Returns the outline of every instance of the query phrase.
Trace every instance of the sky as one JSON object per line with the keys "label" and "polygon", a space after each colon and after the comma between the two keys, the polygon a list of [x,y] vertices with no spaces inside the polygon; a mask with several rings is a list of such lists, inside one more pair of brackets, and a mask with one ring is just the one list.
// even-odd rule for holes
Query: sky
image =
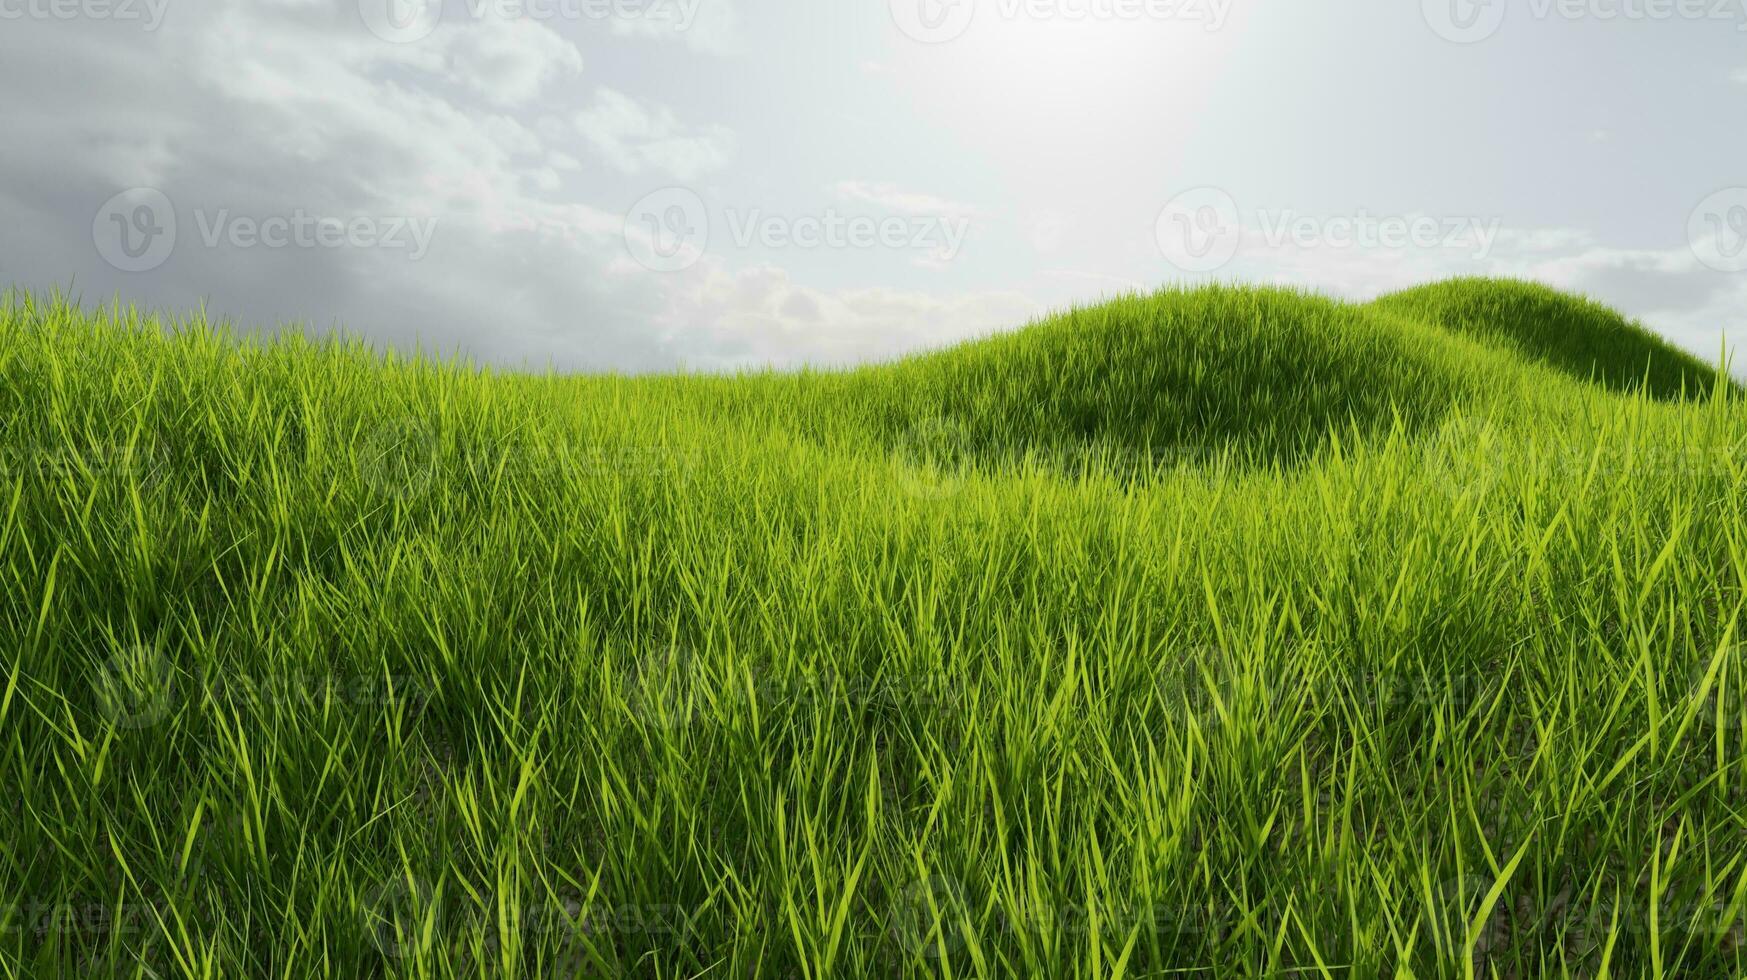
{"label": "sky", "polygon": [[376,342],[519,368],[627,372],[863,363],[1020,326],[1052,311],[1122,293],[1212,280],[1291,284],[1357,300],[1449,275],[1529,277],[1608,301],[1709,360],[1747,333],[1747,0],[651,0],[0,0],[0,282],[180,313],[201,309],[250,329],[345,330]]}

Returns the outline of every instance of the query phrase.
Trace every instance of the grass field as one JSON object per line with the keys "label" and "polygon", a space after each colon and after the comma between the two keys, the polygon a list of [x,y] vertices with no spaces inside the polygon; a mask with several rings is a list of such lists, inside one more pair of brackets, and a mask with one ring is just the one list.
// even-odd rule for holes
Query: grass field
{"label": "grass field", "polygon": [[1441,283],[1360,306],[1287,291],[1216,288],[1131,297],[957,348],[857,370],[715,377],[566,377],[496,373],[315,340],[237,341],[197,321],[172,332],[126,309],[83,313],[59,298],[11,293],[0,314],[0,977],[1499,976],[1739,977],[1747,967],[1747,665],[1739,632],[1747,579],[1747,403],[1721,375],[1597,305],[1519,282]]}

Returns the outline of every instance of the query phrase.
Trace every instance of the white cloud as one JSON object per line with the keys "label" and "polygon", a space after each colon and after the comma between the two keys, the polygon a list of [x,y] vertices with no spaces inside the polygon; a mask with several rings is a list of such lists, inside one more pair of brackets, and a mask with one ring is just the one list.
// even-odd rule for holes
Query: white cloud
{"label": "white cloud", "polygon": [[[342,323],[380,341],[468,351],[492,362],[554,361],[564,367],[838,363],[877,357],[1022,324],[1048,303],[1089,302],[1132,284],[1176,279],[1152,250],[1148,196],[1170,168],[1218,173],[1216,152],[1269,160],[1229,132],[1189,141],[1189,115],[1164,113],[1155,126],[1135,127],[1169,79],[1133,85],[1132,70],[1163,64],[1149,35],[1120,42],[1117,62],[1098,44],[1060,41],[1061,32],[1015,30],[1037,56],[973,36],[951,50],[852,44],[839,72],[810,87],[697,55],[737,49],[737,9],[725,0],[658,0],[696,22],[617,18],[607,24],[494,14],[448,18],[418,43],[389,44],[366,31],[354,0],[208,0],[147,33],[86,21],[13,20],[0,35],[0,87],[21,97],[1,100],[0,279],[41,287],[75,280],[91,299],[115,295],[185,312],[201,304],[245,323]],[[1747,279],[1699,268],[1686,248],[1623,248],[1638,241],[1675,245],[1683,228],[1656,220],[1616,229],[1616,242],[1561,228],[1506,232],[1484,258],[1461,250],[1301,249],[1253,243],[1221,276],[1298,284],[1356,297],[1456,274],[1529,275],[1612,302],[1703,354],[1747,306]],[[823,190],[840,211],[974,221],[979,248],[947,268],[934,255],[795,255],[793,268],[750,266],[722,243],[688,273],[653,275],[626,255],[623,206],[649,189],[648,175],[709,182],[714,201],[755,201],[773,213],[809,207]],[[120,188],[159,187],[177,204],[192,242],[196,209],[259,217],[289,213],[440,218],[429,256],[417,263],[381,251],[229,250],[186,243],[157,271],[125,276],[102,264],[92,244],[93,212]],[[773,58],[789,43],[836,43],[829,20],[759,12]],[[817,145],[861,153],[885,180],[845,179]],[[721,112],[761,140],[758,172],[732,171],[738,138]],[[1495,205],[1505,215],[1535,217],[1532,181]],[[1604,114],[1612,145],[1634,142],[1634,118]],[[1020,87],[986,84],[991,68],[1030,80],[1040,63],[1051,70]],[[1339,175],[1287,168],[1307,187],[1339,187]],[[1426,155],[1421,187],[1459,186]],[[1747,83],[1736,51],[1708,72]],[[876,288],[891,273],[938,291]],[[941,132],[953,133],[954,152],[935,152]],[[979,206],[952,199],[972,186]],[[1219,118],[1248,120],[1242,103]],[[904,262],[940,270],[925,279]]]}
{"label": "white cloud", "polygon": [[420,88],[439,93],[441,84],[465,90],[500,108],[528,104],[552,83],[581,72],[584,60],[575,45],[540,20],[491,14],[442,22],[431,35],[414,43],[397,44],[381,41],[342,16],[338,24],[316,4],[281,4],[260,8],[221,0],[199,20],[190,19],[187,30],[171,34],[193,40],[215,65],[214,84],[227,91],[253,92],[267,101],[301,101],[304,94],[298,86],[311,82],[320,89],[337,80],[315,69],[325,65],[375,80],[393,68],[414,72]]}
{"label": "white cloud", "polygon": [[[684,179],[721,167],[732,152],[732,135],[719,126],[687,130],[672,113],[606,88],[565,125],[476,107],[472,95],[498,105],[548,99],[559,78],[579,65],[539,27],[463,23],[414,45],[388,45],[312,14],[308,5],[235,3],[147,40],[49,35],[0,67],[0,85],[32,77],[43,97],[0,107],[0,121],[23,147],[0,159],[0,218],[13,233],[0,242],[0,265],[11,280],[43,287],[75,276],[93,299],[116,291],[151,306],[184,311],[201,304],[253,326],[302,321],[320,328],[340,324],[383,344],[472,353],[494,362],[625,369],[850,363],[1012,327],[1038,312],[1022,295],[992,291],[945,297],[886,289],[816,289],[774,265],[737,270],[713,255],[683,275],[652,275],[625,255],[623,215],[565,198],[566,184],[591,165],[589,149],[625,172],[661,171]],[[89,235],[94,207],[120,187],[158,186],[174,201],[193,240],[194,210],[270,216],[301,207],[320,215],[427,215],[439,218],[429,255],[417,263],[385,252],[229,251],[182,244],[162,269],[125,279],[95,260]],[[866,185],[866,195],[906,209],[942,203]],[[104,110],[138,89],[155,94],[148,108]],[[531,53],[543,68],[505,63],[511,50]]]}
{"label": "white cloud", "polygon": [[1640,318],[1674,342],[1705,358],[1714,358],[1722,341],[1738,342],[1739,338],[1727,329],[1739,320],[1740,310],[1747,307],[1747,277],[1721,273],[1702,265],[1690,247],[1656,250],[1614,248],[1591,244],[1588,248],[1569,254],[1518,257],[1508,268],[1509,272],[1592,297]]}
{"label": "white cloud", "polygon": [[1021,220],[1026,240],[1037,253],[1044,254],[1055,252],[1061,248],[1073,222],[1070,216],[1062,212],[1046,210],[1029,213]]}
{"label": "white cloud", "polygon": [[977,214],[977,209],[967,205],[924,193],[907,190],[889,183],[880,183],[857,180],[838,181],[834,188],[835,193],[843,199],[868,204],[899,215],[929,217],[969,217]]}
{"label": "white cloud", "polygon": [[732,159],[734,142],[731,131],[717,125],[689,132],[666,107],[649,107],[612,88],[597,88],[593,104],[575,116],[577,130],[606,161],[624,173],[637,174],[653,169],[683,181],[691,180],[724,167]]}
{"label": "white cloud", "polygon": [[[284,168],[298,174],[294,179],[239,181],[231,197],[288,196],[297,203],[347,210],[369,207],[404,213],[439,213],[447,220],[489,220],[495,213],[527,213],[548,206],[530,194],[545,152],[542,138],[511,116],[471,111],[434,88],[388,81],[379,76],[388,68],[406,65],[405,47],[328,34],[233,5],[207,32],[189,38],[194,51],[191,102],[205,102],[187,125],[209,130],[213,137],[202,144],[182,143],[188,167],[210,167],[218,156],[239,175]],[[468,50],[473,41],[449,41],[441,51]],[[455,29],[487,32],[500,29],[480,24]],[[463,73],[446,77],[484,81],[488,76]]]}
{"label": "white cloud", "polygon": [[634,17],[615,16],[611,22],[615,34],[622,37],[674,41],[700,53],[723,56],[738,54],[746,47],[741,33],[739,13],[733,0],[644,0],[641,14]]}
{"label": "white cloud", "polygon": [[1040,315],[1040,307],[1024,295],[1002,291],[969,292],[947,297],[880,288],[825,291],[798,284],[781,268],[765,265],[735,271],[708,260],[686,274],[673,278],[664,309],[654,318],[672,343],[697,352],[691,366],[709,369],[776,366],[849,364],[884,358],[1014,328]]}
{"label": "white cloud", "polygon": [[[144,37],[27,21],[9,28],[8,49],[0,59],[0,86],[34,95],[0,104],[0,124],[17,143],[0,160],[0,266],[7,281],[41,288],[75,279],[92,299],[115,295],[183,313],[200,306],[254,327],[299,320],[323,329],[338,323],[380,342],[472,353],[492,361],[654,368],[675,362],[645,324],[662,299],[659,287],[592,274],[622,252],[622,217],[564,197],[562,171],[578,163],[568,150],[513,116],[470,108],[468,94],[491,90],[493,103],[532,98],[577,62],[543,25],[462,24],[416,45],[384,44],[327,7],[223,2]],[[321,217],[438,218],[429,254],[416,262],[386,249],[236,249],[204,246],[197,228],[218,213],[259,220],[300,211]],[[132,185],[158,187],[174,205],[181,232],[170,260],[152,272],[123,276],[100,261],[90,236],[97,206]],[[499,55],[514,50],[537,65],[504,65]]]}
{"label": "white cloud", "polygon": [[548,84],[581,71],[584,63],[575,45],[541,23],[525,18],[506,20],[488,17],[472,24],[443,27],[437,40],[447,46],[449,75],[497,106],[521,105],[534,99]]}

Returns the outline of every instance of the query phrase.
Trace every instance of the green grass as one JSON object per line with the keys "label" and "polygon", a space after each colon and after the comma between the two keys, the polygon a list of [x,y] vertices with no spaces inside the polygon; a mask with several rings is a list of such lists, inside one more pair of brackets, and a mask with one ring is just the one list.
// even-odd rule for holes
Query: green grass
{"label": "green grass", "polygon": [[1675,399],[1695,389],[1708,392],[1716,382],[1715,372],[1608,307],[1537,284],[1510,280],[1460,279],[1420,287],[1387,296],[1375,303],[1378,308],[1413,319],[1425,320],[1509,349],[1582,379],[1620,391],[1639,390],[1659,399]]}
{"label": "green grass", "polygon": [[1284,291],[1220,288],[1125,299],[974,344],[855,371],[708,377],[534,377],[378,355],[351,341],[239,342],[198,321],[172,331],[127,309],[84,313],[58,298],[12,293],[0,314],[0,976],[254,977],[1419,976],[1740,976],[1747,967],[1747,678],[1739,627],[1747,580],[1747,403],[1721,376],[1594,305],[1518,284],[1463,281],[1359,306]]}

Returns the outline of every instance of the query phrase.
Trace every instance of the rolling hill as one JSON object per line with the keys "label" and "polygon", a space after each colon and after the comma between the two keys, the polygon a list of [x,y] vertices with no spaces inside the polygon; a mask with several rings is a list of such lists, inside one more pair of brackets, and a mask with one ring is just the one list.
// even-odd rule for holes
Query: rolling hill
{"label": "rolling hill", "polygon": [[352,340],[239,341],[218,326],[13,292],[0,301],[0,780],[9,790],[0,818],[0,959],[5,975],[651,976],[1738,975],[1747,967],[1747,850],[1742,849],[1747,717],[1739,628],[1747,571],[1743,401],[1718,373],[1600,306],[1529,284],[1457,280],[1357,305],[1290,290],[1221,287],[1130,297],[945,350],[851,370],[652,377],[522,375],[378,352]]}
{"label": "rolling hill", "polygon": [[1375,308],[1420,320],[1503,348],[1562,371],[1579,380],[1592,381],[1618,391],[1641,390],[1661,400],[1704,395],[1714,389],[1717,379],[1714,369],[1604,305],[1533,283],[1513,280],[1457,279],[1399,292],[1377,300]]}

